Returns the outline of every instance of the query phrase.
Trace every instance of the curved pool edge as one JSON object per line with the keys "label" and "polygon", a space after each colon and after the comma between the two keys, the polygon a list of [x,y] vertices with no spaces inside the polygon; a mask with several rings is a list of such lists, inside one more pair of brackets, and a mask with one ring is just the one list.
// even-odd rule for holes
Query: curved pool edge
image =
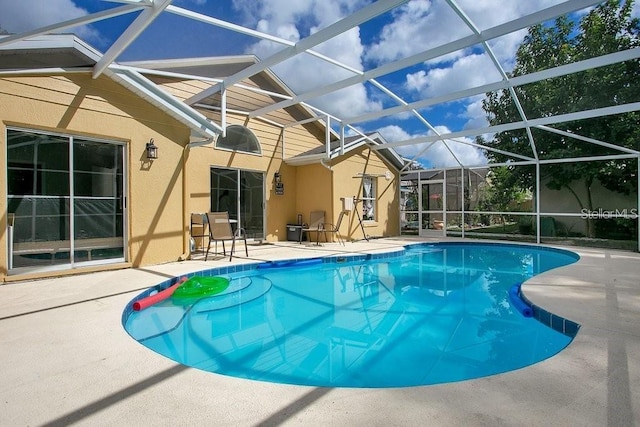
{"label": "curved pool edge", "polygon": [[553,313],[534,303],[529,300],[523,291],[521,289],[520,294],[521,299],[530,306],[533,312],[532,317],[536,320],[550,328],[571,338],[575,338],[581,328],[580,324],[564,317]]}
{"label": "curved pool edge", "polygon": [[[126,330],[126,323],[129,316],[134,312],[133,307],[134,303],[156,292],[162,291],[175,284],[183,277],[190,278],[194,276],[212,276],[221,275],[264,268],[270,268],[269,264],[290,267],[297,264],[306,265],[311,261],[322,263],[343,263],[361,260],[386,259],[401,256],[411,247],[422,246],[431,246],[436,247],[487,244],[492,246],[529,247],[538,250],[558,252],[575,258],[577,262],[549,270],[535,276],[522,283],[521,287],[538,277],[574,265],[580,261],[580,254],[572,250],[550,246],[515,242],[497,242],[480,240],[468,241],[446,241],[409,242],[397,248],[374,251],[370,253],[338,254],[323,256],[296,257],[274,261],[264,261],[198,270],[173,277],[147,289],[130,300],[123,311],[121,318],[122,327]],[[579,323],[545,309],[542,305],[532,302],[521,288],[519,294],[524,303],[530,306],[533,312],[533,318],[547,326],[573,339],[577,334],[581,326]]]}
{"label": "curved pool edge", "polygon": [[542,304],[535,303],[529,298],[528,298],[524,289],[525,285],[534,283],[536,279],[547,275],[558,274],[565,269],[580,263],[581,255],[573,249],[544,245],[516,242],[473,241],[457,241],[427,242],[415,243],[419,245],[449,246],[471,244],[480,244],[485,243],[491,245],[517,247],[530,247],[540,250],[561,253],[575,258],[575,262],[540,273],[528,279],[518,286],[518,296],[524,304],[528,305],[532,311],[532,318],[552,329],[569,337],[573,340],[577,336],[582,324],[572,320],[568,317],[562,316],[544,308]]}
{"label": "curved pool edge", "polygon": [[[540,274],[525,281],[522,286],[522,291],[531,304],[541,307],[559,317],[572,320],[580,325],[581,335],[586,329],[593,331],[594,327],[599,330],[609,330],[612,323],[616,324],[620,323],[618,307],[623,306],[628,310],[633,310],[629,296],[640,291],[636,281],[639,273],[635,275],[628,273],[636,264],[640,266],[640,254],[621,250],[580,247],[567,248],[579,254],[581,258],[575,263]],[[626,322],[622,321],[622,329],[626,330]]]}

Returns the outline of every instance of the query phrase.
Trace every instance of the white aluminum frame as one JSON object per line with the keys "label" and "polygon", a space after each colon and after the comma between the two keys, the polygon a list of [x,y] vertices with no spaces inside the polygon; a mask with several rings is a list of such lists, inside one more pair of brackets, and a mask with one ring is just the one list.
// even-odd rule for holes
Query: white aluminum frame
{"label": "white aluminum frame", "polygon": [[[587,135],[577,135],[561,129],[564,122],[640,111],[640,102],[608,106],[570,113],[531,119],[526,116],[515,89],[519,86],[560,76],[640,58],[640,48],[629,49],[521,76],[510,78],[500,64],[489,42],[522,29],[597,5],[599,0],[571,0],[533,12],[485,29],[474,22],[456,0],[444,0],[469,31],[468,35],[368,70],[359,70],[314,49],[321,44],[404,4],[409,0],[380,0],[369,3],[339,20],[295,42],[227,21],[173,5],[171,0],[109,0],[120,4],[106,10],[14,35],[0,37],[0,50],[30,45],[49,46],[50,39],[42,36],[132,13],[139,14],[104,54],[100,55],[86,48],[88,56],[97,58],[91,74],[95,78],[104,74],[140,94],[191,128],[193,132],[211,140],[225,131],[227,112],[232,112],[226,101],[226,91],[235,86],[249,89],[242,82],[246,79],[280,64],[298,55],[310,55],[323,61],[329,66],[338,67],[353,74],[347,78],[298,94],[268,93],[276,99],[272,104],[242,113],[251,118],[258,118],[281,128],[283,142],[287,128],[308,122],[278,123],[266,117],[270,112],[298,105],[316,117],[310,120],[322,121],[326,130],[326,151],[320,162],[330,158],[329,144],[332,138],[340,138],[340,154],[344,153],[345,128],[364,137],[365,133],[356,125],[402,113],[410,114],[423,124],[431,135],[383,144],[366,141],[376,150],[422,144],[427,144],[412,160],[423,154],[437,143],[443,144],[461,169],[487,166],[464,164],[451,148],[456,144],[466,144],[482,150],[494,151],[512,158],[511,164],[535,164],[538,172],[541,164],[592,160],[605,158],[570,158],[539,160],[532,130],[534,128],[615,150],[621,153],[607,158],[640,158],[640,151],[618,146],[614,141],[599,141]],[[120,55],[148,27],[165,12],[237,33],[282,45],[282,49],[228,77],[212,80],[213,85],[183,101],[162,90],[143,76],[146,72],[161,74],[157,71],[122,67],[115,62]],[[489,56],[502,79],[498,81],[425,99],[408,102],[375,79],[461,50],[479,47]],[[520,120],[500,125],[454,131],[444,134],[439,133],[421,110],[489,92],[507,90],[519,113]],[[373,112],[350,117],[336,117],[308,104],[318,97],[356,85],[365,84],[375,87],[397,105]],[[480,145],[460,139],[492,133],[519,129],[525,130],[531,149],[530,155],[523,155]],[[213,123],[193,108],[208,97],[218,92],[222,93],[221,123]],[[57,68],[36,70],[10,70],[0,72],[0,76],[20,73],[75,72],[79,70]],[[335,134],[331,129],[332,124],[341,130]],[[540,186],[538,175],[536,183],[537,194]],[[193,74],[194,79],[206,79]],[[81,45],[76,38],[76,47]]]}

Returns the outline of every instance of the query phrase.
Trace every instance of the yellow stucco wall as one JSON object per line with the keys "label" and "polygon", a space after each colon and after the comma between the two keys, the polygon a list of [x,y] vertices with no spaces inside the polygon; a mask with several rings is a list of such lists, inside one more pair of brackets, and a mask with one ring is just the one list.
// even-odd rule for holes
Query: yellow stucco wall
{"label": "yellow stucco wall", "polygon": [[[335,222],[342,208],[341,198],[348,197],[354,197],[358,199],[362,197],[362,174],[373,176],[376,184],[377,200],[376,208],[377,214],[377,221],[363,221],[364,230],[367,236],[374,237],[382,237],[399,235],[399,179],[397,170],[390,166],[379,153],[366,147],[362,147],[351,155],[347,157],[338,159],[332,166],[334,175],[333,184],[336,203],[333,208],[333,221]],[[344,219],[340,229],[342,237],[347,240],[359,240],[365,238],[357,215],[353,210]],[[362,203],[356,203],[355,207],[362,218]],[[390,180],[385,176],[390,175]]]}
{"label": "yellow stucco wall", "polygon": [[[366,234],[371,236],[398,235],[398,199],[397,174],[377,152],[363,148],[333,162],[330,169],[318,163],[302,166],[287,165],[282,158],[306,152],[325,143],[325,136],[316,123],[284,128],[259,119],[249,119],[242,115],[227,114],[227,125],[238,124],[250,127],[260,142],[263,154],[257,155],[217,149],[212,145],[187,148],[190,132],[187,127],[105,76],[94,80],[89,73],[46,76],[6,76],[0,79],[0,140],[3,148],[0,152],[0,162],[6,170],[6,127],[12,127],[92,137],[124,143],[128,162],[127,178],[128,224],[126,253],[129,265],[140,266],[182,259],[188,250],[189,212],[207,212],[210,208],[210,167],[247,170],[264,173],[265,187],[265,237],[267,241],[287,240],[287,223],[295,223],[299,213],[307,223],[312,210],[324,210],[327,222],[336,222],[342,208],[340,197],[361,195],[361,180],[353,177],[360,173],[384,175],[386,171],[392,171],[393,179],[377,178],[379,221],[366,223]],[[6,186],[0,186],[0,279],[7,280],[6,249]],[[342,224],[341,233],[347,239],[358,240],[364,236],[352,211]],[[171,82],[168,88],[185,97],[199,89],[181,82]],[[145,145],[151,137],[159,148],[159,158],[151,163],[146,159]],[[274,111],[273,116],[293,122],[299,118],[300,110]],[[275,195],[274,172],[279,172],[285,189],[283,195]],[[207,110],[202,112],[218,124],[221,120],[219,113]],[[57,274],[49,272],[41,276]]]}
{"label": "yellow stucco wall", "polygon": [[[134,267],[177,259],[183,252],[183,235],[184,225],[182,207],[182,150],[190,135],[187,128],[161,111],[106,77],[95,79],[88,73],[53,76],[0,77],[0,162],[6,175],[6,127],[17,127],[36,131],[41,130],[70,135],[93,137],[125,143],[128,160],[128,237],[127,259]],[[7,276],[6,252],[6,185],[0,187],[0,278]],[[159,158],[152,163],[146,161],[145,146],[151,137],[159,148]]]}
{"label": "yellow stucco wall", "polygon": [[318,163],[304,166],[297,166],[297,178],[298,176],[297,188],[296,213],[303,214],[303,222],[308,223],[310,219],[310,213],[313,211],[325,211],[325,218],[328,223],[332,221],[331,213],[333,212],[333,189],[331,183],[334,173]]}

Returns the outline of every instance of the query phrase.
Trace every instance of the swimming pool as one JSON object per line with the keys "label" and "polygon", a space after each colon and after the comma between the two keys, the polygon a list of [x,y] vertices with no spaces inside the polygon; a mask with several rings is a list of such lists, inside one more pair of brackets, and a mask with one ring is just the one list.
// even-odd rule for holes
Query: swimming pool
{"label": "swimming pool", "polygon": [[[197,273],[230,278],[229,287],[218,295],[183,304],[168,299],[142,311],[132,312],[130,304],[122,318],[127,332],[146,347],[182,364],[207,371],[248,379],[292,384],[338,387],[397,387],[435,384],[488,376],[521,368],[553,356],[568,345],[579,327],[562,319],[560,331],[540,322],[538,312],[549,314],[535,307],[535,317],[526,317],[516,309],[509,296],[509,290],[536,274],[577,261],[578,255],[568,251],[522,245],[473,243],[415,244],[392,254],[328,258],[282,269],[280,264],[245,266],[230,272],[210,271]],[[158,291],[172,283],[158,285]]]}

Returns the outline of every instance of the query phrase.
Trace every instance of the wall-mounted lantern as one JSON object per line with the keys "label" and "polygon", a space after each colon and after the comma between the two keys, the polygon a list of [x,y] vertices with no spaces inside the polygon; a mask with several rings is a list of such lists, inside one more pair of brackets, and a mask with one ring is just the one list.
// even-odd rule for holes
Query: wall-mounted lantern
{"label": "wall-mounted lantern", "polygon": [[152,137],[149,142],[146,145],[147,158],[150,160],[154,160],[158,158],[158,147],[154,144],[154,140]]}

